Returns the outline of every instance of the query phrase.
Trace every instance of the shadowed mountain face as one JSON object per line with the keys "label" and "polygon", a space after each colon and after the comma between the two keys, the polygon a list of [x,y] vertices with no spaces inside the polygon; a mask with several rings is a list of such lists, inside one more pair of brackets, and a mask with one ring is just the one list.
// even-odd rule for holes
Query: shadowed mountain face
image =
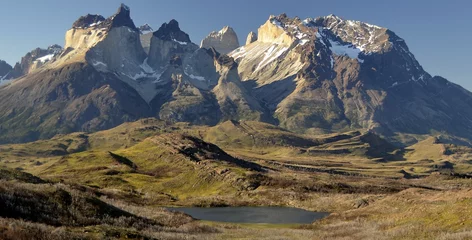
{"label": "shadowed mountain face", "polygon": [[9,64],[2,60],[0,60],[0,84],[1,86],[2,82],[8,78],[8,76],[12,70],[12,66],[9,65]]}
{"label": "shadowed mountain face", "polygon": [[0,103],[0,108],[5,110],[0,113],[0,142],[15,142],[30,141],[40,138],[48,138],[60,133],[76,131],[93,131],[110,128],[119,124],[145,117],[151,114],[148,106],[135,90],[111,74],[100,73],[91,66],[84,63],[75,63],[55,69],[47,69],[16,80],[12,83],[4,86],[0,89],[0,94],[3,99]]}
{"label": "shadowed mountain face", "polygon": [[3,66],[17,79],[0,87],[0,142],[28,141],[73,131],[93,131],[110,128],[124,122],[151,116],[174,122],[179,121],[210,125],[229,120],[252,120],[269,122],[294,131],[314,134],[367,129],[385,136],[427,135],[437,131],[471,139],[472,99],[471,93],[441,77],[433,77],[424,71],[408,48],[404,40],[388,29],[356,21],[345,20],[332,15],[313,19],[290,18],[285,15],[272,16],[254,33],[249,34],[246,45],[236,48],[239,44],[232,28],[228,27],[213,33],[202,42],[202,48],[191,42],[189,35],[182,30],[176,20],[165,23],[155,32],[147,24],[137,29],[130,16],[130,9],[122,4],[113,16],[105,18],[99,15],[87,15],[79,18],[67,32],[64,49],[54,45],[46,50],[38,49],[28,54],[11,70]]}

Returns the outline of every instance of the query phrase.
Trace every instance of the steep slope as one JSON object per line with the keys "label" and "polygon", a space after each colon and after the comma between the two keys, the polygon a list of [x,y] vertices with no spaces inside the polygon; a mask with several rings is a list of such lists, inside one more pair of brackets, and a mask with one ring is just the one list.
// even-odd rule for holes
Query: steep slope
{"label": "steep slope", "polygon": [[94,131],[109,128],[126,121],[138,119],[150,113],[147,105],[133,89],[112,75],[100,73],[87,64],[77,63],[54,69],[41,71],[14,81],[13,83],[0,88],[0,96],[2,100],[0,104],[1,111],[0,116],[0,142],[15,142],[30,141],[40,138],[49,138],[58,133],[65,133],[73,131]]}
{"label": "steep slope", "polygon": [[237,66],[231,58],[221,56],[212,48],[208,50],[201,48],[190,42],[189,36],[181,30],[177,21],[172,20],[168,23],[163,24],[159,30],[155,32],[152,38],[149,56],[147,63],[154,69],[161,73],[155,87],[156,95],[150,103],[153,109],[161,119],[173,121],[186,121],[198,124],[208,124],[213,125],[222,120],[233,118],[252,119],[260,119],[263,111],[259,104],[245,89],[240,80],[236,70]]}
{"label": "steep slope", "polygon": [[259,28],[257,41],[237,49],[230,54],[239,64],[238,70],[242,80],[253,88],[253,95],[266,104],[283,127],[300,132],[322,132],[341,131],[351,129],[371,129],[384,135],[391,136],[396,133],[421,134],[429,134],[433,131],[443,131],[468,138],[472,137],[472,131],[470,127],[472,96],[468,91],[440,77],[432,77],[425,71],[409,51],[405,41],[388,29],[356,21],[344,20],[333,15],[314,19],[301,20],[297,18],[291,19],[285,15],[271,16],[266,23]]}
{"label": "steep slope", "polygon": [[[73,131],[94,131],[112,127],[126,121],[134,120],[150,115],[150,110],[148,105],[132,87],[124,82],[116,72],[121,67],[122,61],[128,61],[123,71],[133,72],[137,70],[138,61],[146,57],[142,49],[132,48],[133,44],[140,47],[139,38],[136,28],[132,24],[127,7],[123,5],[115,15],[105,20],[101,17],[89,15],[81,18],[75,23],[73,28],[67,32],[65,50],[39,68],[7,85],[0,88],[0,109],[2,109],[0,116],[0,142],[19,142],[51,137],[58,133],[65,133]],[[136,34],[130,36],[131,31]],[[120,48],[127,45],[126,49]]]}
{"label": "steep slope", "polygon": [[226,26],[218,32],[214,31],[212,32],[201,41],[200,47],[210,49],[208,48],[213,48],[221,54],[226,54],[232,51],[240,46],[238,38],[236,33],[230,26]]}

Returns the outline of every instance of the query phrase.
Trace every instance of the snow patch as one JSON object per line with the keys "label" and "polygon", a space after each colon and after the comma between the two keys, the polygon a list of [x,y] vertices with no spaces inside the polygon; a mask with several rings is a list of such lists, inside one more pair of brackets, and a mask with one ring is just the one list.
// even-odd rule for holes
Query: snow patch
{"label": "snow patch", "polygon": [[265,55],[263,59],[258,65],[255,71],[257,71],[259,70],[268,64],[280,57],[284,52],[288,50],[288,47],[283,47],[280,49],[281,50],[275,51],[278,46],[277,45],[273,45],[266,51]]}
{"label": "snow patch", "polygon": [[299,42],[301,45],[305,45],[308,41],[309,43],[309,39],[303,39],[299,40]]}
{"label": "snow patch", "polygon": [[175,39],[172,39],[173,41],[179,43],[181,45],[186,45],[189,43],[185,42],[182,42]]}
{"label": "snow patch", "polygon": [[283,29],[283,26],[281,22],[274,18],[275,19],[270,20],[272,21],[270,22],[278,27]]}
{"label": "snow patch", "polygon": [[345,45],[341,45],[343,44],[330,40],[329,41],[331,45],[331,48],[330,48],[333,53],[339,56],[347,56],[353,59],[356,59],[361,63],[365,62],[363,61],[365,60],[359,59],[359,55],[362,51],[358,48],[351,44]]}
{"label": "snow patch", "polygon": [[104,72],[108,71],[108,67],[107,64],[104,63],[99,61],[93,60],[91,62],[94,67],[99,71],[103,71]]}
{"label": "snow patch", "polygon": [[144,71],[144,72],[149,73],[154,73],[154,69],[153,71],[152,67],[149,66],[147,62],[148,60],[148,58],[146,58],[140,66]]}
{"label": "snow patch", "polygon": [[141,34],[143,35],[154,32],[151,30],[145,30],[140,32],[142,33]]}
{"label": "snow patch", "polygon": [[239,48],[234,50],[234,51],[229,54],[228,55],[232,57],[236,60],[243,57],[247,54],[245,47],[244,46]]}
{"label": "snow patch", "polygon": [[50,61],[51,61],[54,56],[54,54],[49,54],[47,55],[42,57],[35,60],[42,62],[40,63],[44,63]]}
{"label": "snow patch", "polygon": [[102,21],[98,21],[98,22],[90,24],[88,27],[93,27],[98,25],[102,23]]}

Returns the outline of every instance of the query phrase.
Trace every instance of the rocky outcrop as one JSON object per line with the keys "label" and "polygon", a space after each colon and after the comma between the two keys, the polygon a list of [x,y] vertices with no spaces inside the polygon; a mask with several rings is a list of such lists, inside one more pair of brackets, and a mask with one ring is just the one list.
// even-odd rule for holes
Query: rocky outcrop
{"label": "rocky outcrop", "polygon": [[176,20],[172,19],[169,23],[163,23],[161,26],[154,34],[155,37],[161,40],[168,41],[172,41],[177,42],[182,44],[189,43],[191,42],[188,34],[180,30],[179,24]]}
{"label": "rocky outcrop", "polygon": [[248,35],[246,41],[246,45],[248,45],[256,41],[257,41],[257,35],[256,33],[251,31]]}
{"label": "rocky outcrop", "polygon": [[143,25],[138,28],[141,35],[142,33],[143,35],[145,34],[152,33],[154,32],[153,28],[149,25],[147,24],[145,24]]}
{"label": "rocky outcrop", "polygon": [[153,37],[151,39],[151,44],[149,52],[148,64],[152,67],[156,69],[162,69],[167,64],[176,56],[181,56],[185,54],[196,50],[198,47],[190,41],[189,35],[180,29],[179,24],[176,20],[172,20],[168,23],[164,23],[157,31],[153,33]]}
{"label": "rocky outcrop", "polygon": [[103,16],[99,15],[95,15],[87,14],[88,15],[84,16],[81,17],[73,23],[72,27],[75,28],[87,28],[101,23],[105,21],[105,19]]}
{"label": "rocky outcrop", "polygon": [[47,49],[37,48],[28,53],[22,58],[20,62],[16,63],[10,75],[8,75],[12,78],[17,78],[28,74],[44,65],[49,62],[50,62],[57,56],[61,53],[62,47],[56,44],[57,45],[50,45]]}
{"label": "rocky outcrop", "polygon": [[222,54],[226,54],[232,51],[240,46],[239,43],[238,38],[234,30],[230,26],[226,26],[218,32],[213,31],[206,37],[201,41],[200,47],[208,49],[213,47],[217,51]]}
{"label": "rocky outcrop", "polygon": [[103,24],[109,28],[109,29],[121,27],[127,27],[132,30],[134,31],[138,31],[138,30],[135,25],[130,16],[130,8],[124,4],[121,4],[116,13],[112,16],[105,20]]}
{"label": "rocky outcrop", "polygon": [[294,37],[289,34],[284,28],[286,21],[288,26],[290,24],[287,22],[291,20],[284,14],[276,17],[272,15],[258,30],[258,41],[265,43],[274,43],[289,46],[295,41]]}
{"label": "rocky outcrop", "polygon": [[218,80],[218,84],[212,91],[215,95],[222,115],[219,121],[234,120],[246,120],[269,121],[269,118],[257,99],[244,87],[237,70],[237,64],[232,58],[225,55],[219,56],[215,54],[214,56],[215,60],[215,66],[220,76]]}

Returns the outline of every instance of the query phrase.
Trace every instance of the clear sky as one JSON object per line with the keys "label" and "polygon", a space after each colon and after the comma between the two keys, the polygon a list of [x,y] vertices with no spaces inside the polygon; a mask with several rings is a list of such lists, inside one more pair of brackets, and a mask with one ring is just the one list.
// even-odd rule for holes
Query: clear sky
{"label": "clear sky", "polygon": [[75,1],[55,0],[4,0],[0,9],[0,58],[13,65],[26,53],[37,47],[46,47],[52,44],[64,45],[64,34],[77,18],[88,13],[99,14],[107,17],[113,14],[122,1],[131,8],[131,16],[137,26],[148,22],[156,31],[163,22],[175,19],[180,23],[181,29],[189,34],[192,41],[198,44],[204,36],[213,30],[218,30],[227,25],[234,28],[243,44],[249,31],[254,31],[268,19],[269,15],[284,13],[291,17],[297,16],[301,18],[323,16],[334,14],[346,19],[358,20],[389,28],[405,39],[412,52],[427,71],[433,75],[440,75],[472,91],[471,61],[472,51],[472,0],[394,0],[390,1],[372,0],[246,0],[165,0],[80,0]]}

